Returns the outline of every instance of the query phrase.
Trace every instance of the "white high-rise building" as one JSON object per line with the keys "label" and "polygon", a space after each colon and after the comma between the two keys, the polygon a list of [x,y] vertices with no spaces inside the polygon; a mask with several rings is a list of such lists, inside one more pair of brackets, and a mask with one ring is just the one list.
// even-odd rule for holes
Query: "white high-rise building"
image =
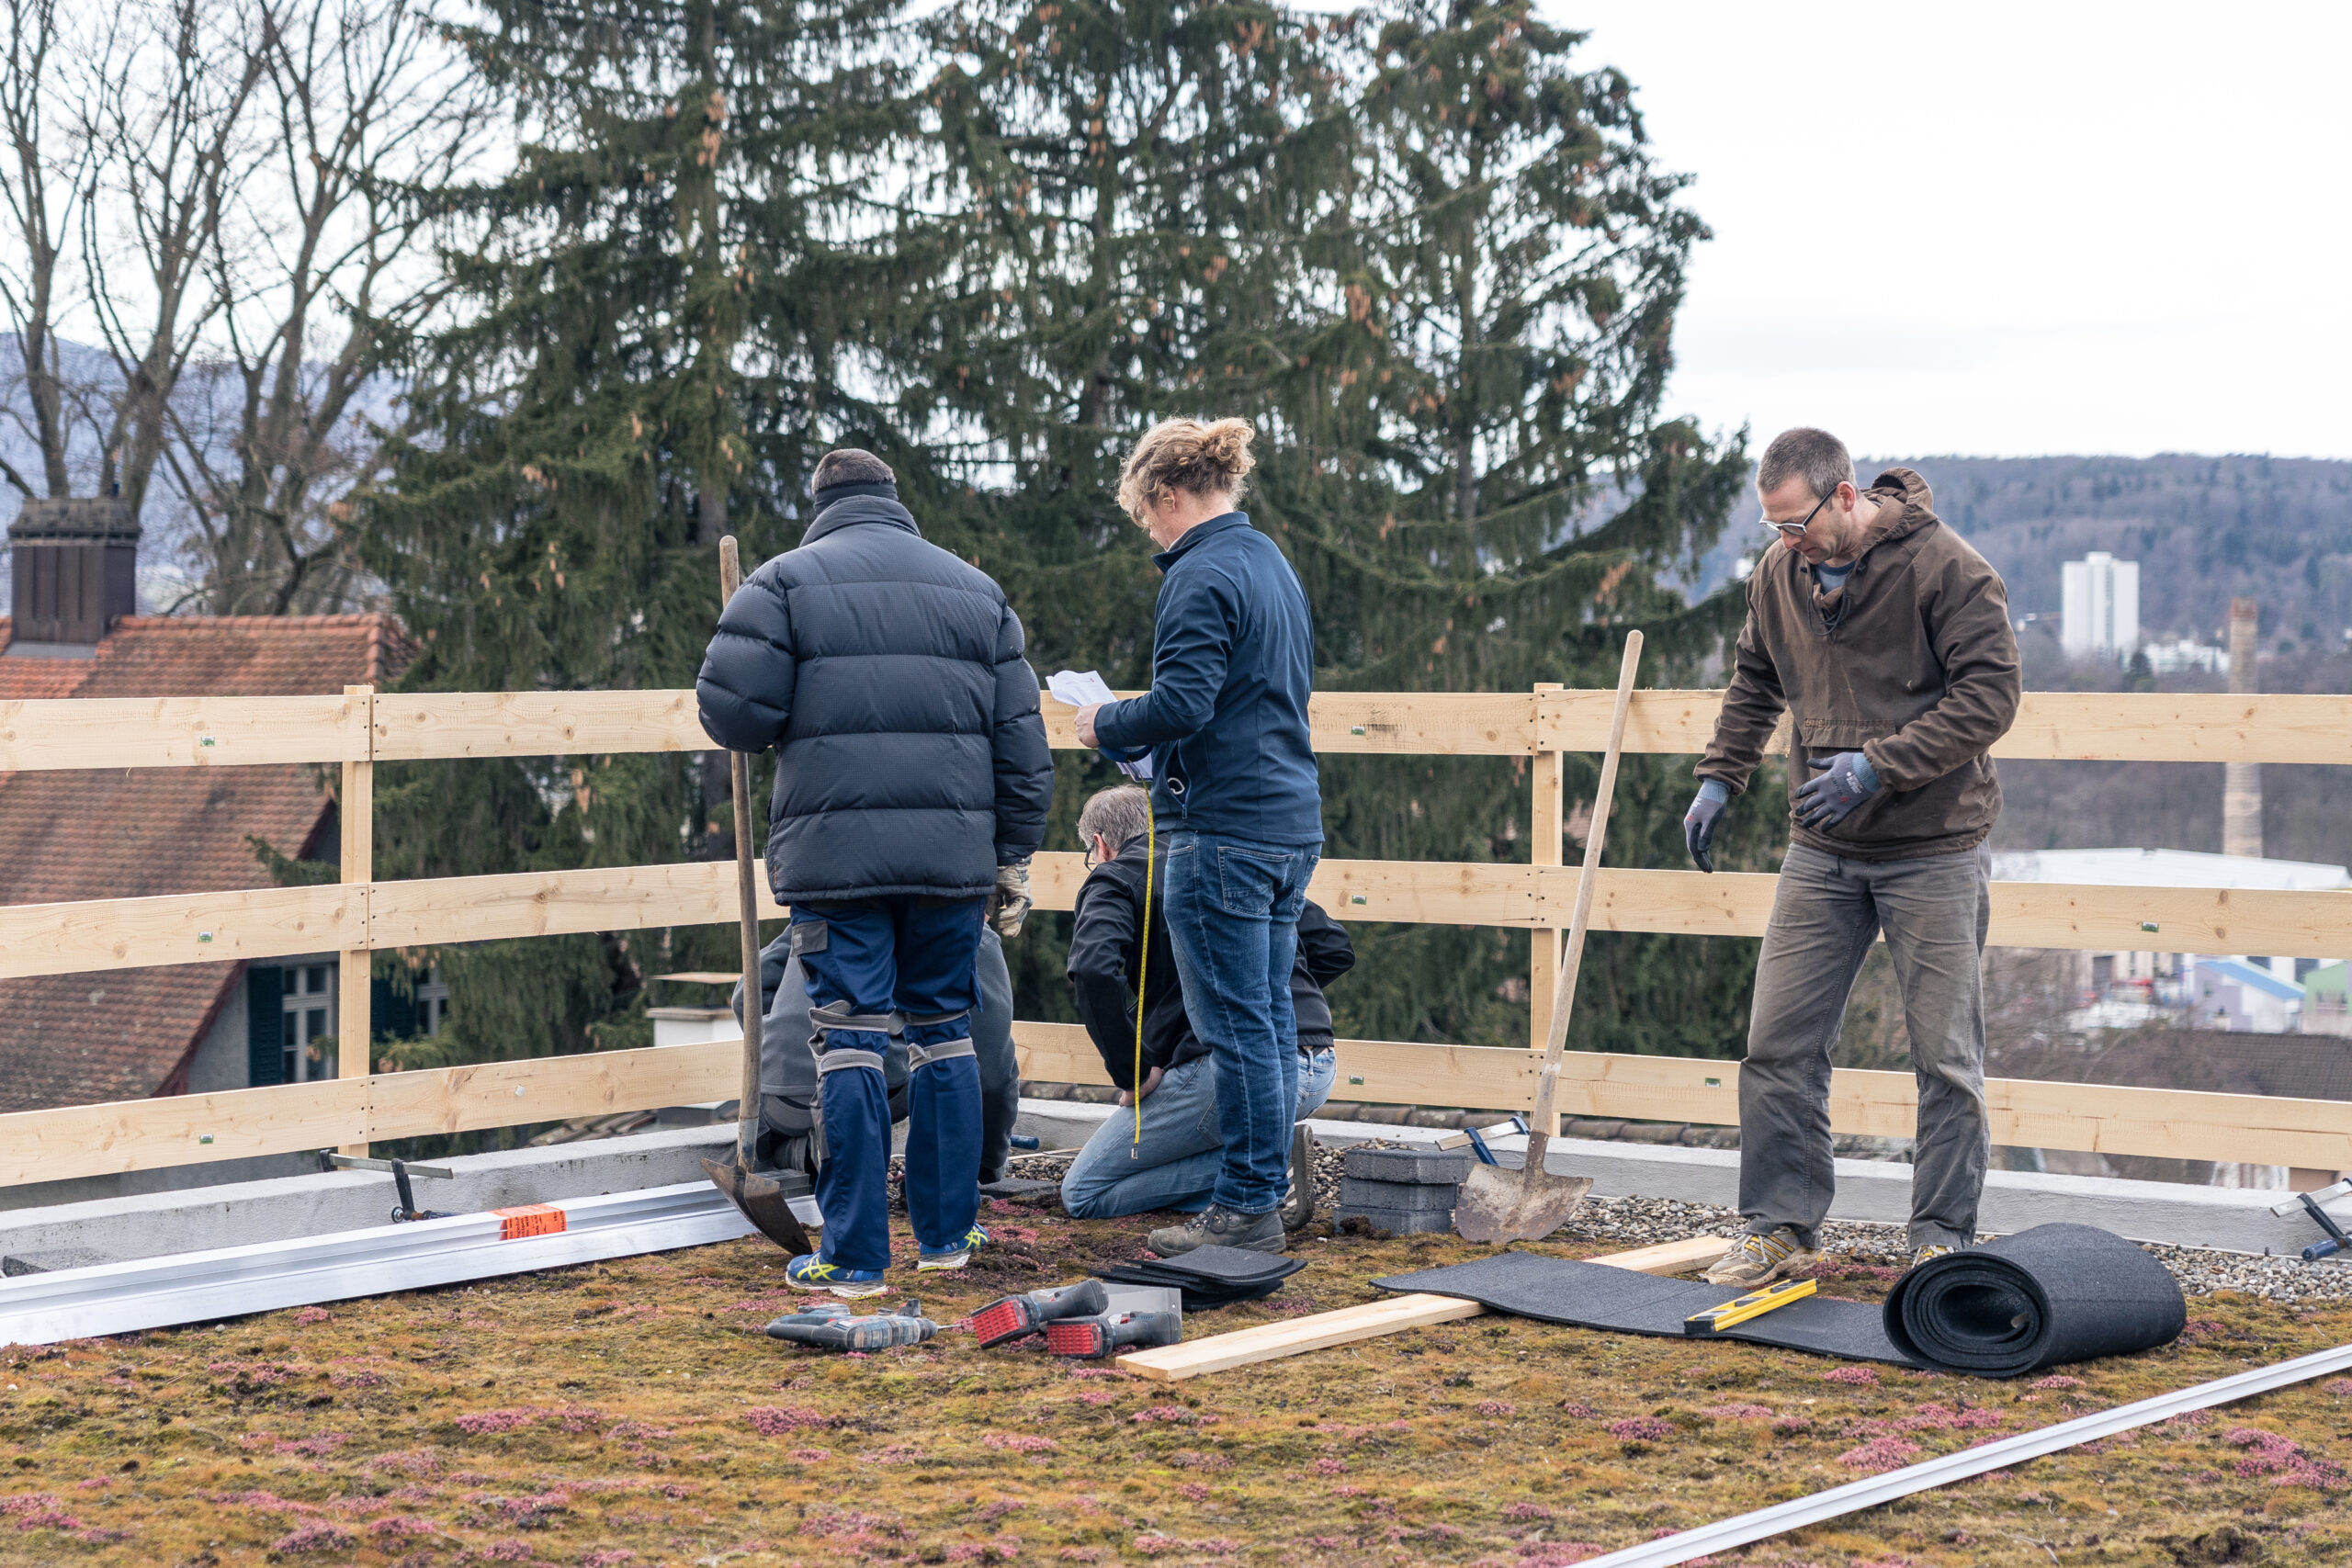
{"label": "white high-rise building", "polygon": [[2091,552],[2086,560],[2065,562],[2063,569],[2063,646],[2069,656],[2099,655],[2126,660],[2139,646],[2138,562],[2117,560],[2107,552]]}

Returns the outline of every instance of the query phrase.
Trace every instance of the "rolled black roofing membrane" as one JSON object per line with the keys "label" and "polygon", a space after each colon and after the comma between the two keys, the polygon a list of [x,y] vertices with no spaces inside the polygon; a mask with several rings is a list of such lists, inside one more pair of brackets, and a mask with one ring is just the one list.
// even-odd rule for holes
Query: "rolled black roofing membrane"
{"label": "rolled black roofing membrane", "polygon": [[[1818,1295],[1804,1298],[1713,1337],[1838,1357],[2002,1378],[2064,1362],[2142,1350],[2171,1342],[2186,1323],[2185,1303],[2168,1271],[2133,1244],[2094,1227],[2053,1224],[1931,1261],[1905,1275],[1884,1308]],[[1374,1280],[1378,1289],[1461,1297],[1512,1315],[1600,1330],[1680,1337],[1685,1318],[1721,1305],[1739,1293],[1736,1289],[1524,1252],[1504,1252],[1469,1263]]]}
{"label": "rolled black roofing membrane", "polygon": [[2095,1227],[2053,1223],[1928,1261],[1906,1273],[1891,1292],[1883,1310],[1885,1336],[1909,1359],[1941,1369],[1994,1377],[2014,1376],[2052,1365],[2143,1350],[2170,1343],[2186,1326],[2186,1302],[2168,1269],[2135,1245]]}

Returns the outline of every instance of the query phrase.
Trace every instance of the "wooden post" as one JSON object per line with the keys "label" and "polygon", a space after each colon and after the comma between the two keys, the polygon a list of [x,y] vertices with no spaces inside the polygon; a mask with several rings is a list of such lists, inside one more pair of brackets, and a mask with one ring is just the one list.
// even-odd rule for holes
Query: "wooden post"
{"label": "wooden post", "polygon": [[[1532,760],[1531,864],[1541,866],[1564,865],[1565,794],[1564,753],[1538,749]],[[1543,926],[1532,931],[1529,988],[1531,1026],[1530,1049],[1539,1055],[1544,1051],[1555,999],[1555,995],[1564,931],[1557,926]],[[1533,688],[1537,712],[1536,731],[1541,734],[1541,704],[1544,695],[1566,689],[1559,683],[1537,683]],[[1556,1135],[1557,1127],[1546,1131]]]}
{"label": "wooden post", "polygon": [[[349,761],[343,763],[339,803],[341,880],[361,902],[360,916],[352,928],[357,934],[356,945],[346,945],[340,954],[337,1003],[338,1078],[362,1078],[372,1073],[372,953],[365,908],[373,876],[372,838],[373,761]],[[373,757],[373,686],[346,685],[344,695],[356,706]],[[341,1145],[343,1154],[364,1157],[369,1152],[365,1138]]]}

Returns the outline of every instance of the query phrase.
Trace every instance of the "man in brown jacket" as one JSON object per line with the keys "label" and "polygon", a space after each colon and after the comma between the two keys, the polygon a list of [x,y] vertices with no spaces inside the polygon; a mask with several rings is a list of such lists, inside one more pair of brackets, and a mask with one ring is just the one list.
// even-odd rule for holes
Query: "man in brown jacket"
{"label": "man in brown jacket", "polygon": [[1828,1097],[1831,1055],[1852,984],[1878,933],[1884,932],[1903,1000],[1919,1092],[1909,1242],[1914,1262],[1971,1243],[1989,1153],[1981,966],[1988,914],[1988,835],[2001,806],[1989,749],[2013,724],[2020,694],[2019,661],[2001,579],[1982,557],[1934,515],[1930,489],[1916,471],[1894,468],[1861,492],[1848,449],[1827,432],[1800,427],[1773,439],[1757,476],[1765,525],[1776,533],[1747,581],[1748,609],[1714,737],[1696,771],[1703,783],[1686,819],[1687,846],[1700,870],[1712,873],[1715,824],[1731,795],[1745,790],[1784,710],[1792,716],[1792,837],[1759,958],[1741,1092],[1741,1202],[1748,1235],[1706,1278],[1749,1289],[1808,1264],[1835,1190]]}

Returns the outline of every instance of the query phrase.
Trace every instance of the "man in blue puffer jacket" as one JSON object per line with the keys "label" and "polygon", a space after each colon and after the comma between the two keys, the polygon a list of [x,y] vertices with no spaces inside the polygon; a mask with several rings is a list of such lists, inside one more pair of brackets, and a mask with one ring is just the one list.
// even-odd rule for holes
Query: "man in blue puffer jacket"
{"label": "man in blue puffer jacket", "polygon": [[906,1188],[920,1269],[961,1268],[985,1235],[976,1223],[982,1108],[968,1016],[979,1003],[975,956],[992,893],[1001,933],[1015,935],[1029,906],[1027,863],[1043,839],[1053,771],[1020,622],[992,579],[923,539],[885,462],[847,448],[826,455],[812,478],[814,513],[800,546],[760,566],[725,609],[696,685],[703,727],[730,750],[779,752],[765,854],[774,896],[791,909],[791,948],[807,977],[827,1152],[816,1194],[826,1221],[820,1250],[786,1266],[793,1285],[852,1297],[881,1292],[889,1258],[886,1180],[891,1122],[884,1069],[890,1035],[902,1030],[910,1066]]}

